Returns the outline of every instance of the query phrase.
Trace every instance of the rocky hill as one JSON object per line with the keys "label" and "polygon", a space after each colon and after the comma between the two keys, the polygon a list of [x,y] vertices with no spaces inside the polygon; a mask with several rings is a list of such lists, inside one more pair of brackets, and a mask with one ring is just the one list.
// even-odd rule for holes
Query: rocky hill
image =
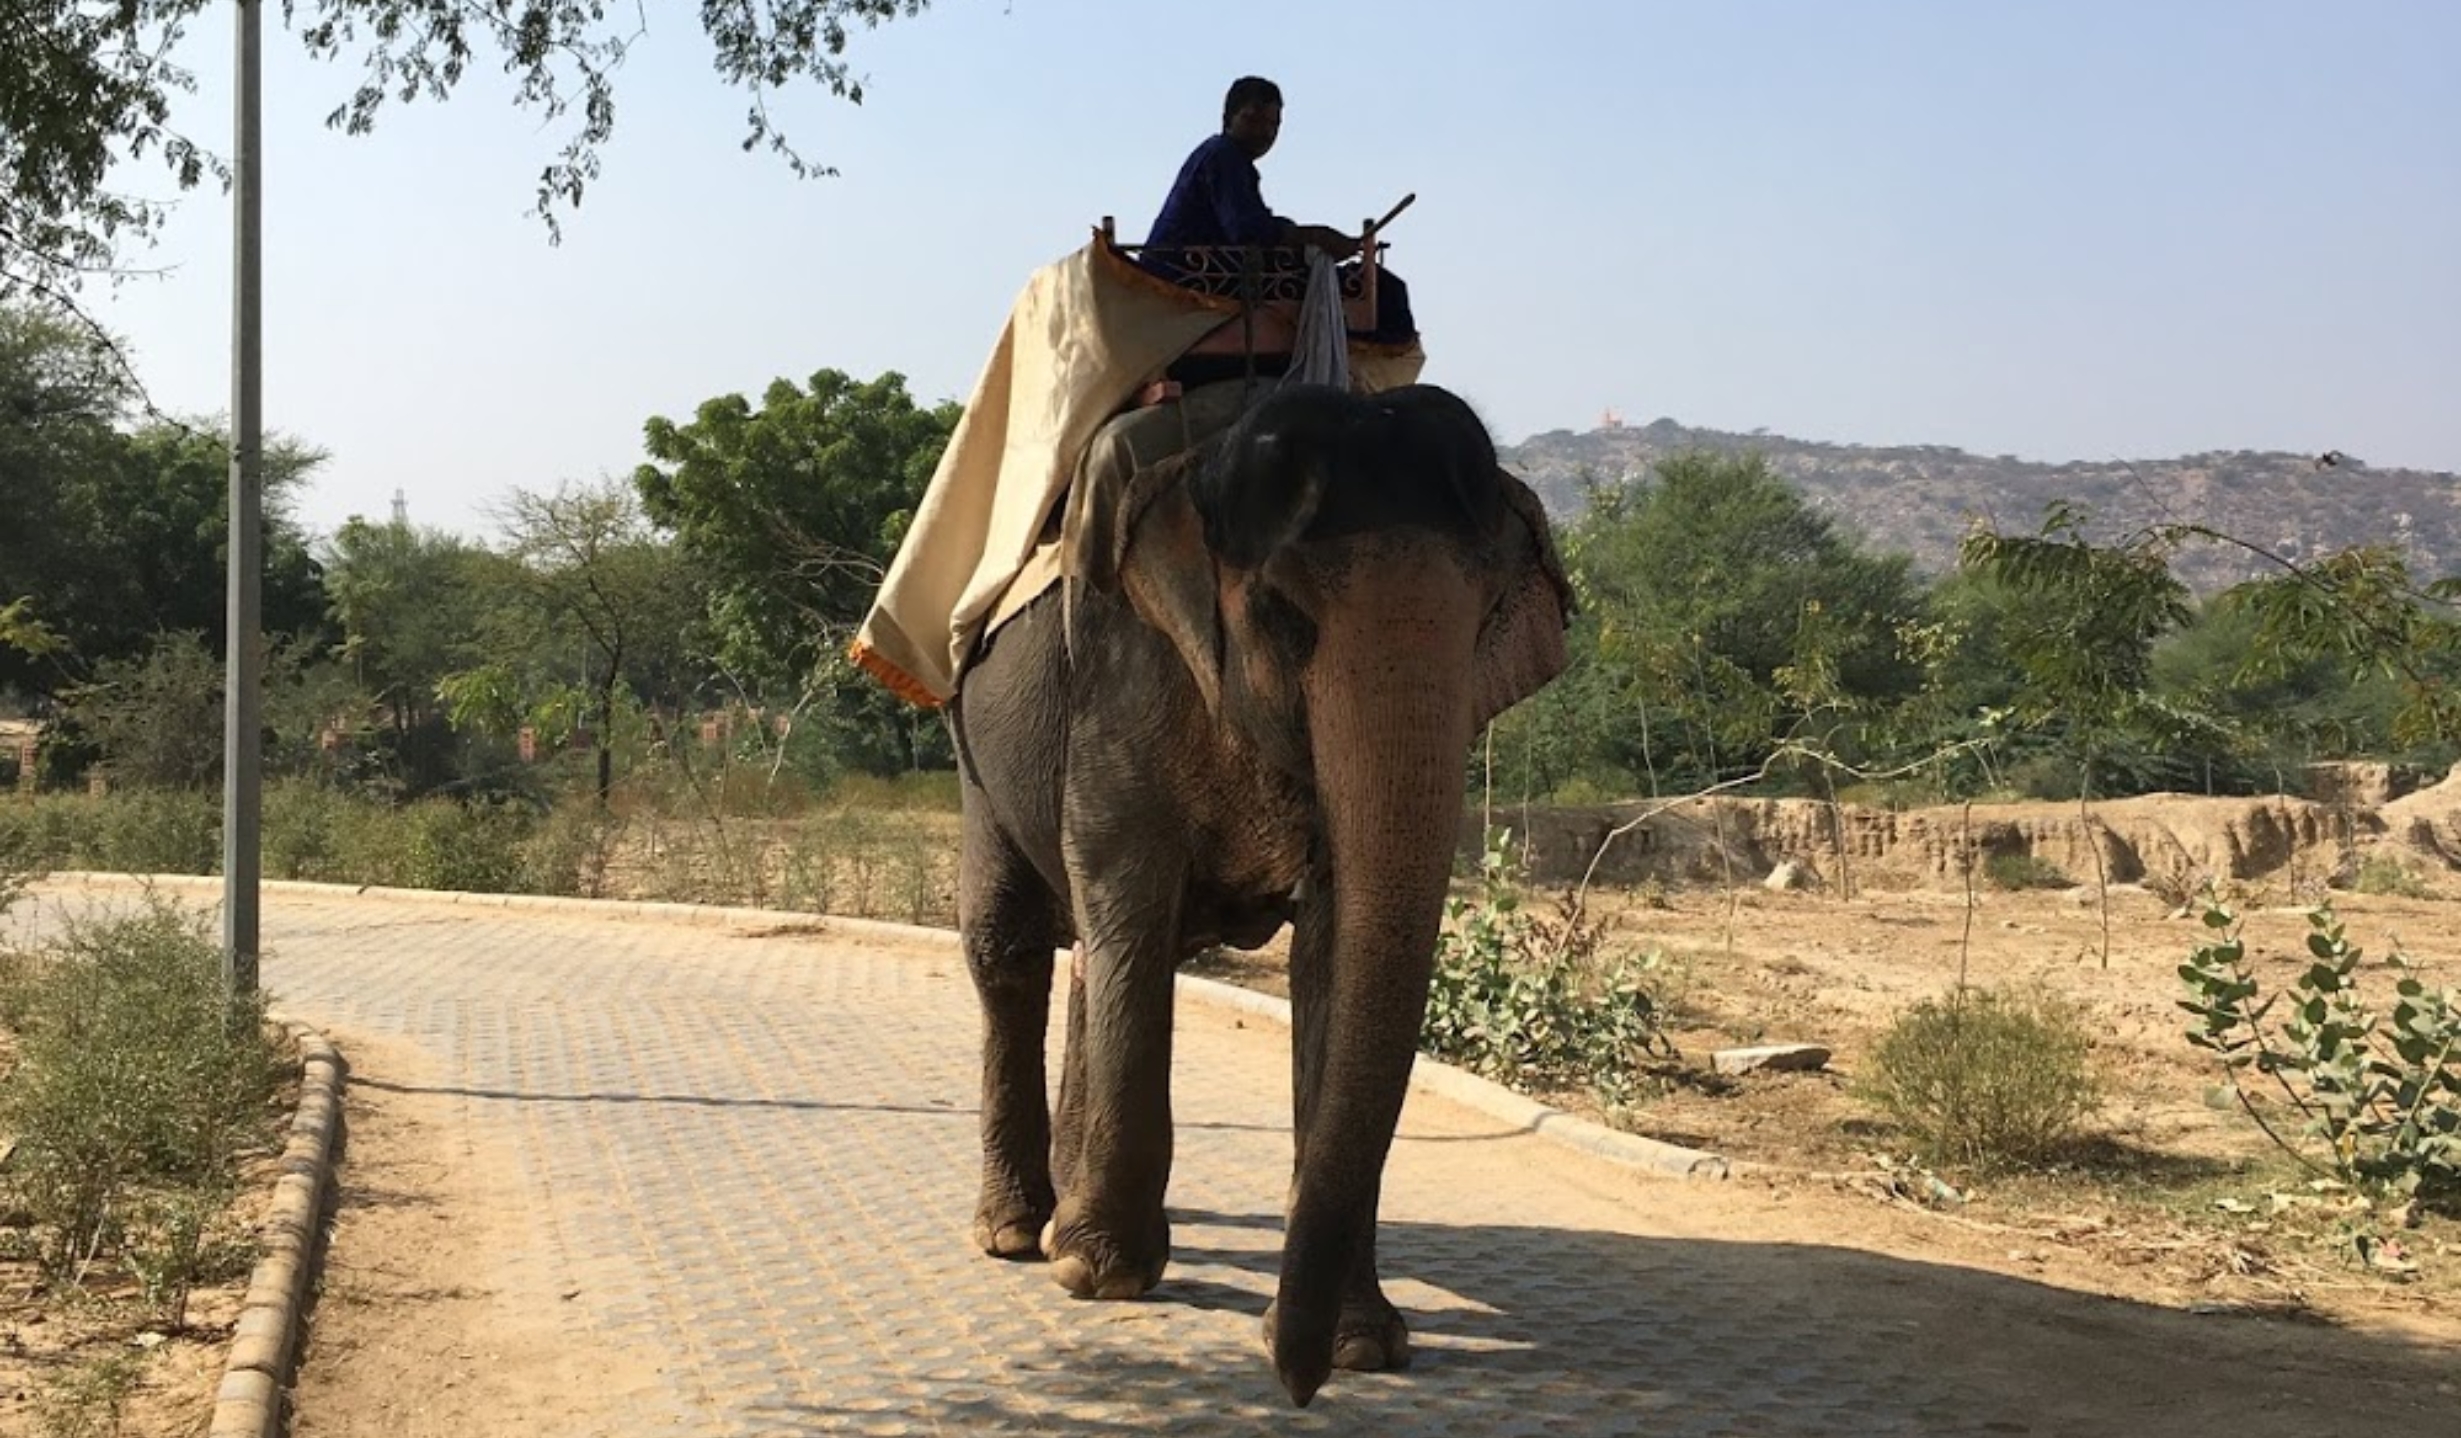
{"label": "rocky hill", "polygon": [[[1505,463],[1530,482],[1559,519],[1578,514],[1584,476],[1610,483],[1639,477],[1660,459],[1691,450],[1756,451],[1875,550],[1909,553],[1926,573],[1952,568],[1959,537],[1978,519],[2011,533],[2034,533],[2048,503],[2065,499],[2091,510],[2096,538],[2112,538],[2148,524],[2175,521],[2208,525],[2296,560],[2363,543],[2399,542],[2409,550],[2416,574],[2431,578],[2461,569],[2461,474],[2373,467],[2347,457],[2325,466],[2313,455],[2219,451],[2164,460],[2046,464],[1937,446],[1876,447],[1697,429],[1664,418],[1650,424],[1543,433],[1502,451]],[[2242,549],[2195,543],[2177,557],[2174,570],[2194,589],[2205,593],[2273,570]]]}

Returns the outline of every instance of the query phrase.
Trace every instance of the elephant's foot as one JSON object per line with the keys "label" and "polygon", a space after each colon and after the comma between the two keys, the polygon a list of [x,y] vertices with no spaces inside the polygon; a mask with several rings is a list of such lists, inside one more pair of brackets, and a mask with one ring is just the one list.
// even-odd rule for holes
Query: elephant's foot
{"label": "elephant's foot", "polygon": [[1018,1194],[1012,1186],[986,1181],[972,1226],[973,1243],[986,1255],[1006,1260],[1033,1261],[1045,1255],[1039,1240],[1055,1205],[1047,1195],[1038,1201],[1032,1196]]}
{"label": "elephant's foot", "polygon": [[1333,1361],[1335,1369],[1356,1372],[1398,1371],[1407,1368],[1411,1359],[1407,1325],[1400,1312],[1377,1292],[1364,1299],[1346,1300],[1336,1327]]}
{"label": "elephant's foot", "polygon": [[1081,1299],[1124,1300],[1140,1298],[1161,1283],[1169,1258],[1168,1220],[1158,1217],[1139,1240],[1083,1214],[1071,1214],[1064,1204],[1061,1213],[1043,1228],[1040,1237],[1041,1251],[1050,1259],[1052,1278],[1073,1296]]}
{"label": "elephant's foot", "polygon": [[1378,1292],[1366,1297],[1345,1301],[1336,1319],[1330,1347],[1330,1360],[1301,1351],[1313,1347],[1294,1326],[1289,1346],[1284,1346],[1279,1299],[1269,1304],[1262,1322],[1265,1348],[1286,1390],[1298,1406],[1305,1407],[1332,1371],[1398,1371],[1409,1367],[1410,1353],[1407,1324],[1400,1313]]}
{"label": "elephant's foot", "polygon": [[990,1257],[1014,1261],[1034,1261],[1044,1256],[1039,1240],[1044,1227],[1031,1213],[1005,1218],[989,1213],[981,1213],[975,1218],[972,1234],[975,1245]]}

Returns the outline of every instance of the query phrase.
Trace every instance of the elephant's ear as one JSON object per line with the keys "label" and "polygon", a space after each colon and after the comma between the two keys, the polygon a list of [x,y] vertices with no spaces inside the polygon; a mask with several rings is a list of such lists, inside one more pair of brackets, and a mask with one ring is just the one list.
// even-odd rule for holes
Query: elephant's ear
{"label": "elephant's ear", "polygon": [[1208,549],[1188,479],[1194,468],[1194,456],[1179,456],[1139,469],[1104,515],[1094,515],[1083,540],[1087,580],[1099,590],[1123,592],[1139,615],[1171,641],[1196,683],[1209,712],[1219,712],[1223,656],[1215,558]]}
{"label": "elephant's ear", "polygon": [[1573,609],[1574,594],[1555,547],[1550,523],[1537,496],[1520,480],[1499,468],[1496,473],[1504,500],[1495,547],[1508,572],[1504,594],[1484,620],[1478,637],[1472,674],[1475,722],[1480,727],[1560,674],[1567,662],[1565,635]]}

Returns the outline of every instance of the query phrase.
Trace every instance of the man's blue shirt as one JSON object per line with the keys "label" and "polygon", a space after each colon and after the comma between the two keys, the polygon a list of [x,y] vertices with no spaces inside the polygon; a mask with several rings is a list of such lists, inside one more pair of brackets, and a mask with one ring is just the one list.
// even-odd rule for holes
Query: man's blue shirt
{"label": "man's blue shirt", "polygon": [[1285,221],[1271,212],[1262,198],[1260,174],[1253,160],[1226,134],[1216,134],[1199,145],[1186,160],[1148,236],[1148,246],[1270,245],[1279,241]]}

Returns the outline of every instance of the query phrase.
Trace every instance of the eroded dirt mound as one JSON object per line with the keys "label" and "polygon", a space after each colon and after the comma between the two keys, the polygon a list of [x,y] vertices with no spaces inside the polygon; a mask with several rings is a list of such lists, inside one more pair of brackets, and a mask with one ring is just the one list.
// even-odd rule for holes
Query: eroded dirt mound
{"label": "eroded dirt mound", "polygon": [[[2192,893],[2208,880],[2346,884],[2368,850],[2394,844],[2409,867],[2461,871],[2461,773],[2436,786],[2377,806],[2324,803],[2289,797],[2221,798],[2165,794],[2094,803],[2087,812],[2067,803],[1996,804],[1892,811],[1806,800],[1717,800],[1497,811],[1526,844],[1539,883],[1578,882],[1596,861],[1595,880],[1615,884],[1757,881],[1786,860],[1808,865],[1824,879],[1888,886],[1959,886],[1970,858],[1978,880],[1994,858],[2031,859],[2044,880],[2139,885],[2176,897]],[[1463,825],[1464,852],[1477,853],[1480,819],[1472,814]]]}
{"label": "eroded dirt mound", "polygon": [[2387,802],[2379,811],[2387,837],[2425,862],[2461,870],[2461,769],[2457,769],[2439,784]]}

